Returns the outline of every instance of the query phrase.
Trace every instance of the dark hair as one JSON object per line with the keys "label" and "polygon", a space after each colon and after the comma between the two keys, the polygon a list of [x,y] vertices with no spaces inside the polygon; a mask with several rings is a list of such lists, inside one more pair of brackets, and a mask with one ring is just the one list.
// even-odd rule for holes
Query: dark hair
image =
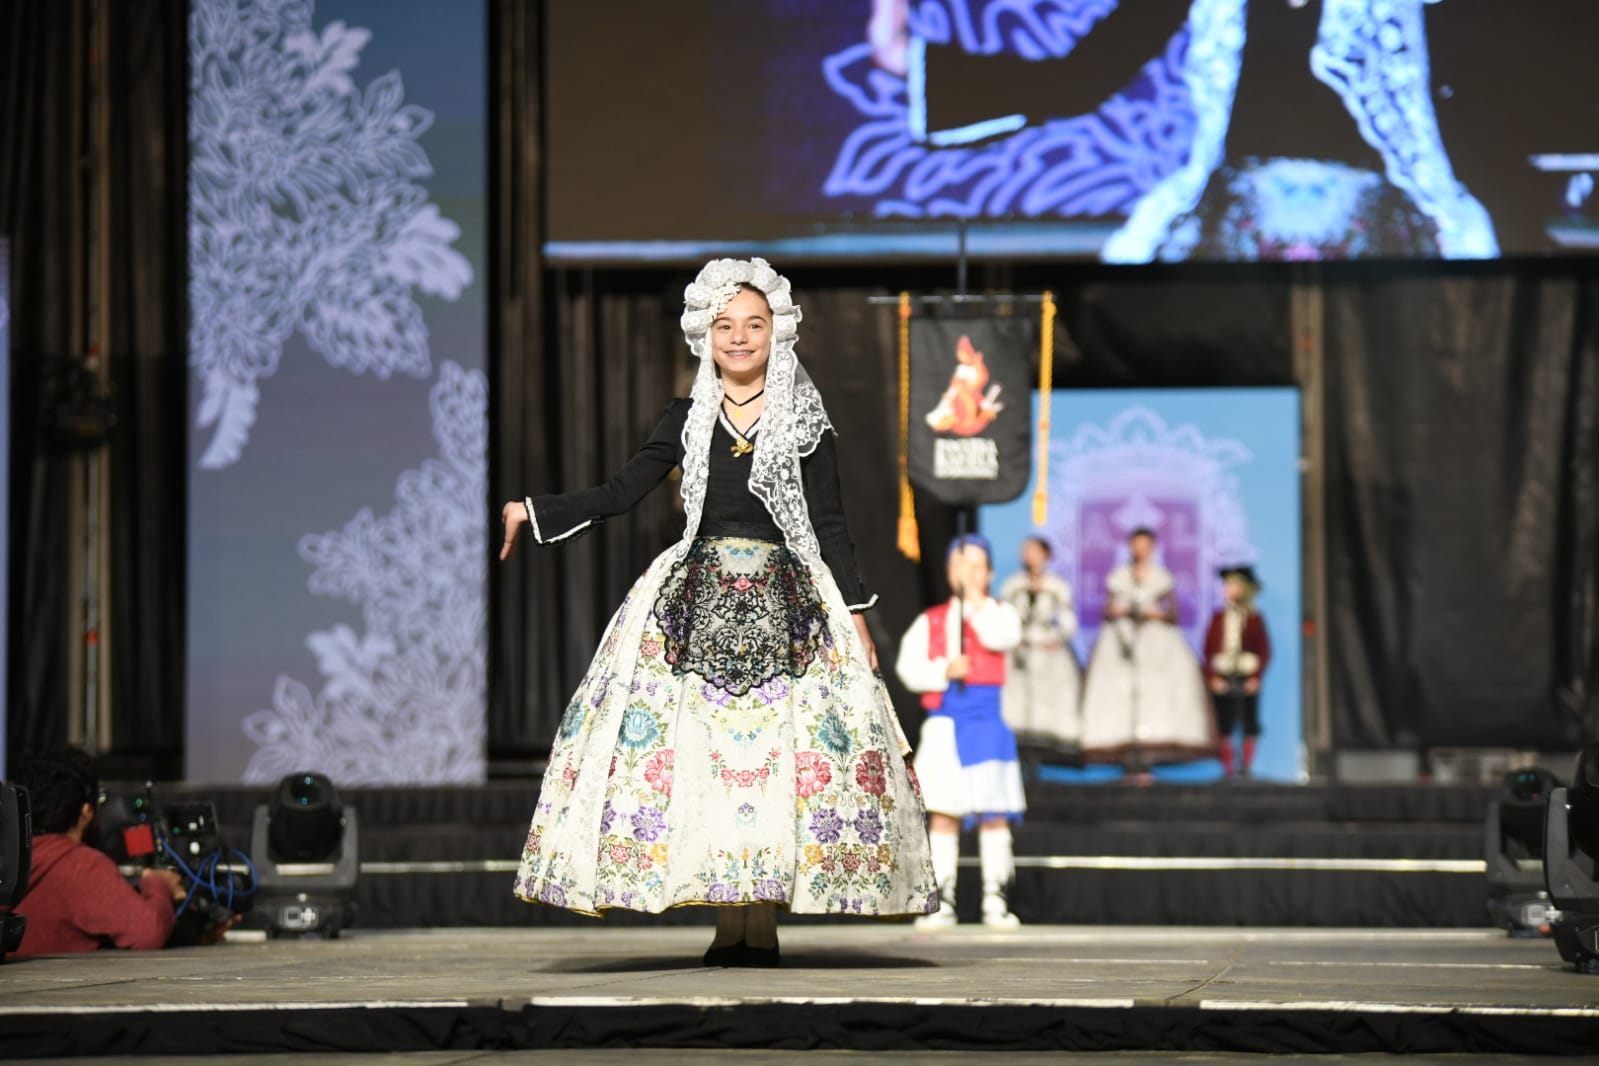
{"label": "dark hair", "polygon": [[24,755],[14,781],[28,790],[32,814],[33,835],[67,832],[77,825],[84,805],[97,806],[99,794],[99,782],[91,757],[80,748],[68,747]]}
{"label": "dark hair", "polygon": [[1141,526],[1132,531],[1128,538],[1129,542],[1140,537],[1147,537],[1153,541],[1158,541],[1157,535],[1152,528],[1145,526]]}
{"label": "dark hair", "polygon": [[1024,543],[1033,543],[1039,545],[1047,557],[1053,557],[1053,549],[1051,543],[1044,537],[1040,535],[1033,535],[1025,538]]}

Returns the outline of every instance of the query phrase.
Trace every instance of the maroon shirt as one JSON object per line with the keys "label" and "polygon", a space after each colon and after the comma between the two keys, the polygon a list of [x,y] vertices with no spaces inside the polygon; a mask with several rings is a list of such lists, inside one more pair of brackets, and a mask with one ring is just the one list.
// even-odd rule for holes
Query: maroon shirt
{"label": "maroon shirt", "polygon": [[92,951],[105,947],[152,949],[162,948],[174,929],[175,917],[170,893],[162,882],[147,874],[138,891],[131,887],[108,856],[63,834],[43,834],[32,838],[32,869],[28,891],[14,911],[27,917],[27,927],[16,957]]}
{"label": "maroon shirt", "polygon": [[[1241,635],[1241,650],[1256,655],[1259,660],[1259,667],[1251,676],[1257,678],[1262,677],[1269,663],[1271,655],[1271,645],[1262,614],[1251,610],[1244,625]],[[1222,651],[1225,640],[1225,624],[1226,607],[1213,614],[1208,627],[1204,645],[1204,660],[1203,669],[1207,682],[1218,680],[1220,676],[1213,668],[1214,658]]]}

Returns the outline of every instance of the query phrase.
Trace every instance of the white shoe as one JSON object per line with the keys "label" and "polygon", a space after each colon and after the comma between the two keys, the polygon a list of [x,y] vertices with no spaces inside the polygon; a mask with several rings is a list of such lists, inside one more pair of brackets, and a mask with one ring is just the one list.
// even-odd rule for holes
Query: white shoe
{"label": "white shoe", "polygon": [[995,893],[984,896],[982,911],[982,921],[985,927],[993,929],[1015,929],[1021,925],[1019,918],[1009,911],[1004,895]]}
{"label": "white shoe", "polygon": [[914,924],[917,929],[925,931],[934,930],[942,930],[955,927],[958,923],[958,918],[954,908],[947,903],[942,903],[938,911],[917,918]]}

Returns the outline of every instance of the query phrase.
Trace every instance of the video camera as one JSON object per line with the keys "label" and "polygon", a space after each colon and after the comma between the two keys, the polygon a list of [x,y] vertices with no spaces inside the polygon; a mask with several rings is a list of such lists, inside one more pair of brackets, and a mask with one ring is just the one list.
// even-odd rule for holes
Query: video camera
{"label": "video camera", "polygon": [[131,880],[137,880],[149,868],[174,870],[182,877],[188,894],[177,908],[177,924],[169,944],[182,947],[199,942],[229,921],[233,914],[247,909],[256,886],[256,873],[248,855],[225,845],[213,802],[188,800],[157,804],[150,781],[140,791],[102,793],[99,820],[99,846]]}

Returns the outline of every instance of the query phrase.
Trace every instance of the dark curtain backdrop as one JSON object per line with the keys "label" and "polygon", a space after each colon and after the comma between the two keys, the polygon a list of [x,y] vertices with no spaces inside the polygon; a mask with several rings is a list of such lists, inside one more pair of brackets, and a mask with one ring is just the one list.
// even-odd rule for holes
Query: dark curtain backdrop
{"label": "dark curtain backdrop", "polygon": [[12,374],[8,636],[8,751],[62,742],[66,736],[69,615],[66,461],[42,448],[41,398],[50,362],[66,358],[73,343],[73,235],[81,227],[73,197],[76,173],[72,115],[77,101],[71,59],[77,37],[75,4],[18,3],[7,5],[0,16],[0,187],[0,234],[11,240]]}
{"label": "dark curtain backdrop", "polygon": [[1510,744],[1556,750],[1599,736],[1596,677],[1599,519],[1599,278],[1589,264],[1552,263],[1432,270],[1335,271],[1327,287],[1328,485],[1331,684],[1338,742],[1343,746]]}
{"label": "dark curtain backdrop", "polygon": [[[84,358],[89,343],[107,360],[118,421],[108,447],[112,510],[103,523],[111,554],[106,625],[110,634],[114,751],[142,773],[176,774],[181,766],[184,536],[186,5],[147,0],[102,5],[114,47],[102,54],[88,43],[86,3],[8,4],[0,125],[0,231],[13,241],[13,374],[8,718],[10,751],[61,743],[67,736],[70,640],[75,639],[77,604],[69,579],[70,462],[44,440],[55,394],[50,381]],[[78,343],[87,282],[81,264],[89,248],[89,171],[78,164],[93,157],[86,134],[88,64],[99,60],[108,106],[109,222],[99,239],[110,270],[109,299],[98,335]]]}
{"label": "dark curtain backdrop", "polygon": [[106,238],[112,265],[105,342],[109,356],[118,421],[109,446],[111,489],[109,612],[114,751],[132,766],[147,766],[160,777],[180,777],[183,764],[187,468],[187,123],[186,4],[149,0],[101,5],[110,21],[106,76],[112,85],[109,150],[111,222]]}

